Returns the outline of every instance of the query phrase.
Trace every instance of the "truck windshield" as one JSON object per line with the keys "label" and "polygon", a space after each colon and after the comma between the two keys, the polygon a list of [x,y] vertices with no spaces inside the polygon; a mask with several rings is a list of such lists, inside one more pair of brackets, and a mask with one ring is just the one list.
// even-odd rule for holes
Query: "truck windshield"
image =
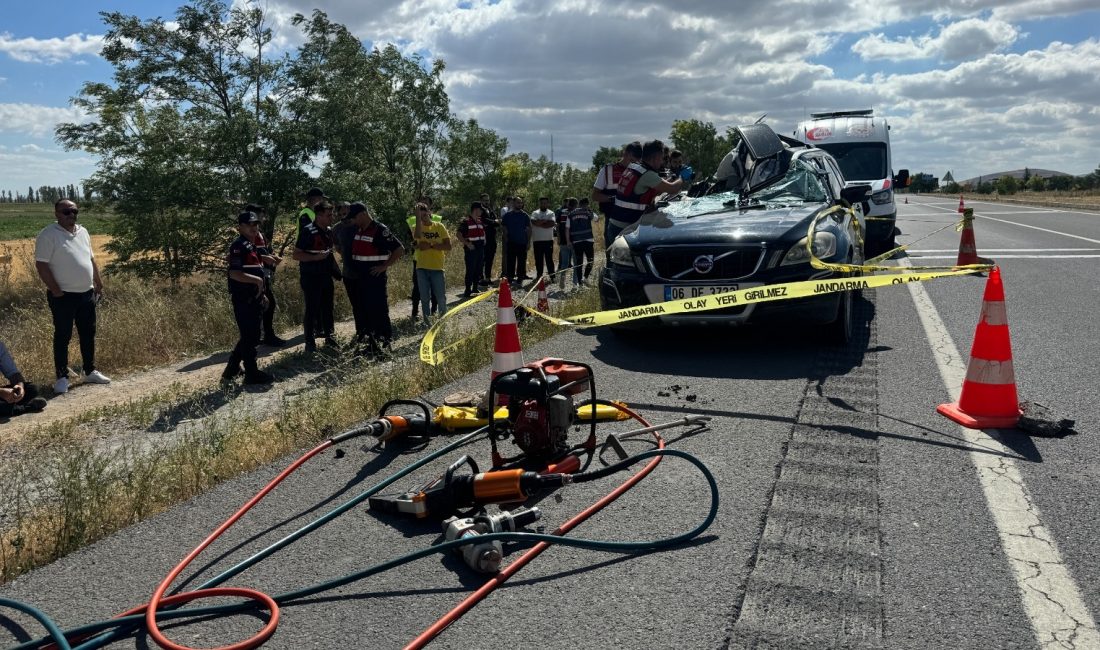
{"label": "truck windshield", "polygon": [[837,161],[847,181],[860,180],[877,180],[889,177],[887,166],[887,148],[885,143],[881,142],[820,143],[818,146],[832,154]]}

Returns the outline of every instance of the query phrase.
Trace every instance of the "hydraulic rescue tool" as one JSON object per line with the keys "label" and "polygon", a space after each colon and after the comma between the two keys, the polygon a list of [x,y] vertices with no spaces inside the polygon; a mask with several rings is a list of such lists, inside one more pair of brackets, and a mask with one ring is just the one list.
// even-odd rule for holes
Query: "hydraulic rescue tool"
{"label": "hydraulic rescue tool", "polygon": [[[531,508],[521,507],[513,511],[503,511],[494,515],[481,515],[467,518],[451,517],[442,522],[445,541],[468,539],[489,533],[514,532],[519,528],[538,520],[542,516],[538,507]],[[476,571],[495,574],[499,572],[503,556],[503,548],[499,539],[468,544],[454,549],[456,554],[461,555],[466,564]]]}
{"label": "hydraulic rescue tool", "polygon": [[[443,476],[436,478],[417,488],[398,495],[376,495],[369,498],[369,508],[380,512],[412,514],[418,518],[444,518],[464,510],[488,504],[519,503],[542,491],[568,484],[571,480],[569,474],[555,473],[541,474],[521,469],[515,469],[481,472],[473,459],[468,456],[463,456],[449,466]],[[468,465],[474,473],[460,475],[456,473],[464,465]]]}
{"label": "hydraulic rescue tool", "polygon": [[[338,444],[352,438],[367,435],[374,437],[378,443],[383,443],[402,435],[420,437],[427,435],[432,422],[431,407],[422,401],[405,399],[396,399],[385,403],[381,408],[377,418],[340,434],[332,438],[332,444]],[[391,408],[400,405],[413,406],[420,409],[422,413],[395,415],[387,413]]]}
{"label": "hydraulic rescue tool", "polygon": [[[497,395],[508,396],[507,416],[501,420],[494,412],[489,414],[489,436],[494,467],[500,467],[512,462],[553,463],[560,466],[555,471],[571,473],[581,468],[579,459],[573,452],[582,451],[591,456],[596,447],[596,420],[591,419],[588,439],[579,445],[569,446],[568,432],[576,419],[577,407],[573,396],[588,391],[592,403],[596,402],[594,375],[591,367],[581,362],[552,358],[546,358],[500,374],[491,381],[487,404],[495,404]],[[511,438],[523,454],[510,458],[503,458],[496,443]]]}

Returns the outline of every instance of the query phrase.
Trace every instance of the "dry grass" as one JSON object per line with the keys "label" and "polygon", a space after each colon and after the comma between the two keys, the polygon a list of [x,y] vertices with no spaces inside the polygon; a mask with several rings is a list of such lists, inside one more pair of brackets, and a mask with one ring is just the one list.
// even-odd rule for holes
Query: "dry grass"
{"label": "dry grass", "polygon": [[[19,453],[11,454],[0,472],[0,490],[8,503],[0,541],[0,584],[194,496],[227,479],[245,473],[295,451],[310,447],[355,423],[374,416],[382,404],[393,398],[419,395],[457,379],[482,366],[492,357],[492,330],[482,330],[469,344],[458,348],[443,367],[431,367],[419,363],[414,356],[397,360],[396,367],[371,367],[362,373],[338,366],[330,383],[305,399],[288,401],[277,418],[206,419],[201,427],[173,443],[151,447],[147,436],[107,449],[96,440],[114,432],[123,421],[133,428],[144,428],[166,409],[182,403],[202,403],[192,395],[158,396],[101,412],[95,419],[83,418],[40,429],[19,444]],[[598,294],[591,290],[576,295],[558,308],[561,313],[578,313],[598,308]],[[527,319],[522,332],[527,345],[551,336],[561,330],[539,319]],[[291,354],[276,364],[294,365],[300,358]]]}
{"label": "dry grass", "polygon": [[1046,207],[1055,207],[1075,209],[1100,210],[1100,190],[1087,190],[1085,191],[1050,191],[1040,192],[1022,191],[1012,195],[1001,196],[997,194],[981,195],[977,194],[972,195],[978,200],[1031,205]]}

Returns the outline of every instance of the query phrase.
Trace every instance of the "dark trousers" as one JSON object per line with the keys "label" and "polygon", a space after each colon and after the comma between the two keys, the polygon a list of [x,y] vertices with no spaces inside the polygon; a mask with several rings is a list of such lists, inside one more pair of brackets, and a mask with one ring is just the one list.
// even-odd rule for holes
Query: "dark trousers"
{"label": "dark trousers", "polygon": [[370,338],[372,345],[388,344],[392,341],[393,333],[389,310],[387,286],[387,275],[384,273],[377,276],[368,274],[357,281],[360,294],[359,300],[363,306],[365,317],[365,334]]}
{"label": "dark trousers", "polygon": [[[16,404],[10,404],[6,401],[0,400],[0,417],[11,417],[14,413],[14,407],[18,405],[20,406],[25,405],[32,399],[39,396],[39,392],[36,386],[30,383],[24,382],[24,396]],[[11,388],[14,384],[7,384],[5,388]]]}
{"label": "dark trousers", "polygon": [[333,279],[331,275],[326,273],[305,273],[300,276],[300,284],[303,292],[305,307],[303,322],[305,343],[307,347],[312,347],[315,337],[331,337],[334,331],[334,319],[333,312],[334,290]]}
{"label": "dark trousers", "polygon": [[584,264],[583,275],[583,279],[587,280],[593,270],[594,254],[594,241],[587,241],[573,243],[574,256],[573,260],[574,270],[574,283],[580,283],[582,278],[582,269],[581,271],[582,259]]}
{"label": "dark trousers", "polygon": [[77,329],[84,373],[89,374],[95,370],[96,301],[93,290],[81,293],[73,293],[65,292],[60,299],[47,292],[47,300],[51,311],[54,328],[53,350],[56,378],[66,377],[68,373],[68,350],[74,323]]}
{"label": "dark trousers", "polygon": [[242,363],[246,372],[255,372],[257,368],[257,353],[256,348],[260,341],[263,313],[263,308],[260,302],[254,298],[233,296],[232,300],[234,315],[239,332],[239,339],[231,354],[227,366],[227,371],[237,371]]}
{"label": "dark trousers", "polygon": [[[415,260],[412,265],[412,274],[411,319],[416,320],[419,312],[420,300],[419,283],[417,277],[417,265]],[[433,293],[430,298],[430,306],[433,313],[437,310],[437,299]]]}
{"label": "dark trousers", "polygon": [[365,336],[367,333],[368,314],[365,306],[362,289],[362,280],[358,278],[352,278],[345,274],[343,280],[345,288],[352,310],[356,336],[358,338]]}
{"label": "dark trousers", "polygon": [[478,285],[484,265],[484,254],[485,248],[484,244],[475,244],[473,249],[464,249],[465,261],[465,292],[469,293],[478,291]]}
{"label": "dark trousers", "polygon": [[504,255],[504,267],[502,276],[508,278],[513,285],[518,285],[526,274],[527,248],[526,243],[507,243]]}
{"label": "dark trousers", "polygon": [[484,250],[484,279],[491,284],[499,278],[494,277],[493,266],[497,250],[497,242],[495,238],[489,238],[486,242]]}
{"label": "dark trousers", "polygon": [[533,248],[537,277],[541,277],[545,268],[549,275],[553,275],[555,271],[553,257],[553,249],[554,243],[551,239],[550,241],[537,241],[533,242]]}
{"label": "dark trousers", "polygon": [[265,269],[266,273],[264,293],[268,300],[268,305],[263,313],[263,319],[262,338],[267,339],[273,339],[277,337],[273,324],[274,313],[276,305],[275,296],[273,291],[274,269]]}

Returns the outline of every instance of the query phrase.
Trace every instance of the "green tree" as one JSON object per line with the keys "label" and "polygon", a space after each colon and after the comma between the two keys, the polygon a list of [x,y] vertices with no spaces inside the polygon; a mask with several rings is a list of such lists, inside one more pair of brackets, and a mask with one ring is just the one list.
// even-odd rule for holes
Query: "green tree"
{"label": "green tree", "polygon": [[670,139],[674,148],[680,150],[684,155],[687,163],[694,167],[698,179],[704,179],[713,174],[721,160],[731,147],[731,140],[729,130],[725,136],[719,136],[714,124],[694,119],[688,120],[674,120],[670,133]]}
{"label": "green tree", "polygon": [[118,216],[116,234],[111,245],[117,267],[177,279],[197,270],[221,267],[232,214],[247,200],[267,204],[272,226],[280,208],[290,208],[308,180],[303,168],[321,148],[301,119],[301,99],[316,91],[287,74],[288,59],[265,60],[264,49],[272,37],[262,10],[246,5],[229,8],[219,0],[194,0],[176,11],[174,27],[159,18],[146,20],[116,12],[100,13],[106,26],[102,56],[115,69],[111,83],[86,83],[74,103],[94,118],[86,124],[61,124],[56,137],[67,149],[82,149],[100,156],[96,171],[86,185],[108,202]]}
{"label": "green tree", "polygon": [[1038,175],[1032,175],[1026,183],[1026,189],[1035,192],[1043,192],[1046,188],[1046,182],[1044,178]]}
{"label": "green tree", "polygon": [[463,121],[453,117],[449,123],[447,135],[443,143],[444,164],[439,181],[445,190],[444,195],[447,203],[457,206],[464,211],[468,203],[478,198],[482,192],[487,192],[494,203],[498,203],[503,189],[503,180],[501,168],[509,141],[492,130],[483,128],[473,119]]}
{"label": "green tree", "polygon": [[620,160],[622,156],[622,150],[625,145],[616,147],[612,146],[602,146],[597,149],[592,158],[592,173],[596,172],[608,164],[616,162]]}
{"label": "green tree", "polygon": [[1066,175],[1054,175],[1047,179],[1047,185],[1048,189],[1058,191],[1065,191],[1071,189],[1073,182],[1073,177]]}
{"label": "green tree", "polygon": [[1019,186],[1019,182],[1015,177],[1006,175],[998,179],[994,185],[996,190],[999,194],[1012,195],[1016,193]]}

